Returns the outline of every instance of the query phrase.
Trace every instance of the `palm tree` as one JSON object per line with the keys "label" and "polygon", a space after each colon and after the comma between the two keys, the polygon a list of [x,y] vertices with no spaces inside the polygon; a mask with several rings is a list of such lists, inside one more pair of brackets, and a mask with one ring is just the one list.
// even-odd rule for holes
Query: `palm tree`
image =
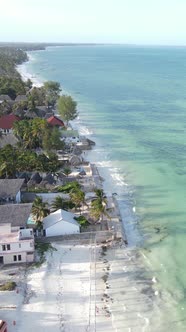
{"label": "palm tree", "polygon": [[67,178],[69,174],[71,174],[72,171],[71,170],[69,167],[65,167],[63,170],[63,174],[64,173]]}
{"label": "palm tree", "polygon": [[43,202],[42,197],[38,196],[37,196],[34,201],[33,204],[32,209],[31,211],[34,218],[37,224],[42,222],[43,218],[50,214],[50,210],[47,208],[48,204],[49,203]]}
{"label": "palm tree", "polygon": [[101,221],[103,221],[103,217],[105,216],[109,218],[110,218],[109,214],[107,213],[108,209],[107,208],[107,204],[108,202],[105,194],[104,193],[103,189],[97,189],[97,187],[94,191],[96,195],[96,198],[91,202],[91,206],[90,213],[92,217],[96,219],[96,220],[101,219]]}
{"label": "palm tree", "polygon": [[[81,204],[85,202],[85,194],[82,190],[78,189],[75,189],[70,192],[70,197],[73,203],[75,204],[76,208],[79,207],[79,209],[81,205]],[[81,213],[81,209],[80,209],[80,213]]]}
{"label": "palm tree", "polygon": [[62,209],[67,210],[69,207],[69,201],[64,200],[61,196],[57,196],[57,198],[56,196],[52,203],[52,208],[53,212],[57,211],[58,209]]}

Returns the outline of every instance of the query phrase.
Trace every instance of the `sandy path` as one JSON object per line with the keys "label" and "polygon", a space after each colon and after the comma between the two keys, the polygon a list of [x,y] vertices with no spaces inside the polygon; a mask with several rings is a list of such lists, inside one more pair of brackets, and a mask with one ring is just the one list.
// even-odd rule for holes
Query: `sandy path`
{"label": "sandy path", "polygon": [[20,313],[18,332],[24,332],[26,327],[26,331],[29,332],[37,330],[37,332],[41,331],[47,327],[47,331],[51,332],[62,331],[68,332],[75,331],[80,332],[89,331],[90,319],[90,264],[91,248],[88,246],[84,247],[80,246],[54,244],[57,250],[47,255],[47,262],[40,268],[33,271],[28,277],[28,287],[31,291],[32,296],[29,301],[29,303],[24,304]]}

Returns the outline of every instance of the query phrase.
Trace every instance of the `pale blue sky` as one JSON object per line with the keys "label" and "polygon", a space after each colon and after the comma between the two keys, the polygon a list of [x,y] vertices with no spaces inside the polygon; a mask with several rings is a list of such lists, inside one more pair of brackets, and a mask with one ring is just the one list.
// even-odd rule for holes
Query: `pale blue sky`
{"label": "pale blue sky", "polygon": [[186,45],[186,0],[0,0],[0,41],[21,41],[66,42],[94,42],[117,43],[156,44]]}

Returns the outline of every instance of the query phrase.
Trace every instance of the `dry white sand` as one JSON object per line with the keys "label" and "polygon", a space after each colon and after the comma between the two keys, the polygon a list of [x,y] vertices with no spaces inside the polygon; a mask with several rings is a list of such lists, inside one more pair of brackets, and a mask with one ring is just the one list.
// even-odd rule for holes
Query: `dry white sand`
{"label": "dry white sand", "polygon": [[[143,272],[136,264],[136,259],[135,254],[128,249],[114,245],[109,249],[104,250],[100,247],[92,245],[79,245],[75,242],[56,242],[52,245],[58,250],[48,253],[46,262],[39,268],[28,269],[26,275],[22,270],[19,286],[19,293],[13,292],[0,292],[0,299],[1,305],[0,310],[1,318],[8,322],[8,332],[31,332],[35,331],[40,332],[47,330],[47,332],[86,332],[90,331],[109,332],[144,332],[148,331],[148,319],[150,318],[153,302],[149,296],[150,286],[143,277]],[[15,320],[16,325],[12,325]]]}

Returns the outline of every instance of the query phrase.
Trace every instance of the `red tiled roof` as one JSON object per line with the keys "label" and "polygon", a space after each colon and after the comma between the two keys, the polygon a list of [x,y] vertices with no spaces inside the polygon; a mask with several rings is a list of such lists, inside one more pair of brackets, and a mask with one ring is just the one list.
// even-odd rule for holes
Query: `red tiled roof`
{"label": "red tiled roof", "polygon": [[13,114],[8,114],[10,115],[5,115],[1,117],[0,118],[0,128],[3,129],[11,129],[13,127],[13,123],[16,121],[17,121],[21,120],[16,116]]}
{"label": "red tiled roof", "polygon": [[63,121],[58,118],[55,116],[51,116],[51,117],[47,119],[47,121],[50,125],[55,126],[60,126],[64,127],[64,125]]}

